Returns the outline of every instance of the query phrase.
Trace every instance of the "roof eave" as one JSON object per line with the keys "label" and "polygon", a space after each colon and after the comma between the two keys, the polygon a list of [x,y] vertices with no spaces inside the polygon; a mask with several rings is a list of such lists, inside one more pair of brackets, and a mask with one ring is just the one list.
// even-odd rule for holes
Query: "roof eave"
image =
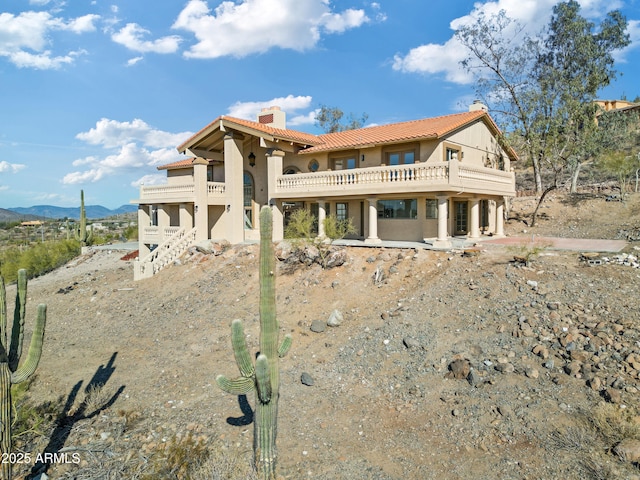
{"label": "roof eave", "polygon": [[184,142],[176,147],[176,148],[179,153],[184,154],[186,150],[201,141],[216,130],[220,128],[221,121],[223,117],[222,116],[217,118],[209,124],[188,139]]}

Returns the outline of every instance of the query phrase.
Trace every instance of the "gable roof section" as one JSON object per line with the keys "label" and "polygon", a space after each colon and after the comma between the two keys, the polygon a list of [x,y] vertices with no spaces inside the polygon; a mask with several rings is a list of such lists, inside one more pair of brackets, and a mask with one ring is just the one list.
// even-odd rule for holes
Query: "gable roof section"
{"label": "gable roof section", "polygon": [[319,138],[315,135],[289,129],[280,129],[256,122],[224,115],[219,117],[177,147],[177,150],[182,153],[204,140],[211,135],[228,127],[239,130],[258,136],[263,136],[270,140],[280,140],[297,143],[305,146],[319,144]]}

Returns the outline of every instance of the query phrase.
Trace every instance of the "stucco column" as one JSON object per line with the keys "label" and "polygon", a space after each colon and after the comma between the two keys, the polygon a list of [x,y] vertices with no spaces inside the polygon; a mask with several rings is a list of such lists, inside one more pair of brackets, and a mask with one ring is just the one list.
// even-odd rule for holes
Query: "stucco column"
{"label": "stucco column", "polygon": [[150,252],[150,248],[145,242],[145,229],[150,226],[150,205],[139,205],[137,213],[138,225],[138,241],[139,245],[138,249],[139,251],[138,258],[142,259],[147,256]]}
{"label": "stucco column", "polygon": [[496,200],[496,221],[495,236],[504,236],[504,207],[505,205],[504,198],[500,198]]}
{"label": "stucco column", "polygon": [[479,216],[480,206],[478,198],[471,198],[470,201],[470,223],[469,238],[476,239],[480,237]]}
{"label": "stucco column", "polygon": [[187,231],[194,227],[194,221],[192,211],[194,211],[190,208],[190,204],[186,204],[182,203],[184,204],[180,204],[179,209],[180,226],[185,228]]}
{"label": "stucco column", "polygon": [[326,218],[326,204],[324,199],[317,201],[318,205],[318,237],[322,239],[325,237],[325,233],[324,222]]}
{"label": "stucco column", "polygon": [[226,225],[226,239],[232,244],[237,244],[244,241],[243,173],[243,150],[242,148],[243,136],[236,132],[230,132],[225,135],[224,140],[224,160],[225,182],[225,196],[226,200],[225,209],[223,214]]}
{"label": "stucco column", "polygon": [[191,224],[196,228],[196,241],[201,241],[209,239],[208,216],[208,204],[207,197],[208,193],[207,178],[207,171],[208,161],[203,158],[197,158],[193,160],[194,182],[194,219],[190,222],[188,222],[183,212],[183,205],[180,206],[180,226],[188,230],[192,229]]}
{"label": "stucco column", "polygon": [[448,236],[448,196],[444,195],[437,196],[438,204],[438,209],[437,238],[433,244],[434,247],[443,248],[451,248],[451,243]]}
{"label": "stucco column", "polygon": [[283,158],[285,154],[282,150],[271,149],[266,152],[267,162],[267,196],[269,203],[272,207],[273,229],[272,237],[273,241],[281,241],[284,237],[284,220],[282,210],[282,203],[277,198],[276,192],[277,188],[277,178],[283,174]]}
{"label": "stucco column", "polygon": [[157,207],[157,218],[159,233],[159,240],[161,244],[163,242],[168,239],[165,235],[165,229],[170,226],[170,217],[167,205],[163,204],[159,204]]}
{"label": "stucco column", "polygon": [[368,235],[365,240],[365,244],[380,244],[381,242],[378,236],[377,229],[377,221],[378,217],[377,206],[377,198],[367,198],[368,204],[368,213],[369,211],[368,220]]}

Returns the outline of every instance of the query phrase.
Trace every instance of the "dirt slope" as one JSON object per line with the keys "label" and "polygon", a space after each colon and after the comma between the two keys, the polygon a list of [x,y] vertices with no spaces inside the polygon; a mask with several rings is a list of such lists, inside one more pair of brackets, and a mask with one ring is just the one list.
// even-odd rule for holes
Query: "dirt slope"
{"label": "dirt slope", "polygon": [[[586,418],[605,415],[637,422],[640,357],[640,269],[611,263],[591,267],[575,252],[542,251],[529,268],[513,263],[514,251],[489,246],[477,255],[422,250],[350,249],[348,264],[328,271],[306,266],[287,273],[282,265],[277,278],[278,310],[282,332],[292,332],[295,344],[283,362],[279,425],[280,474],[286,479],[477,479],[636,478],[640,472],[632,463],[622,461],[611,451],[622,438],[607,436]],[[151,279],[133,283],[132,262],[120,260],[124,252],[100,251],[29,283],[28,328],[32,323],[37,302],[48,303],[48,320],[43,357],[30,392],[32,403],[63,402],[78,391],[55,432],[47,431],[21,447],[34,456],[50,444],[50,450],[78,453],[80,464],[56,462],[47,469],[52,478],[142,478],[167,459],[163,447],[191,431],[223,454],[246,463],[251,459],[252,430],[244,403],[214,386],[216,374],[237,375],[230,344],[229,325],[234,318],[244,319],[251,346],[256,347],[258,317],[257,245],[234,248],[217,257],[195,254]],[[535,230],[514,219],[507,224],[508,233],[619,239],[621,232],[640,228],[640,196],[635,196],[625,205],[595,197],[575,199],[555,196]],[[309,329],[314,320],[326,321],[336,308],[344,315],[343,323],[317,334]],[[103,389],[84,402],[84,389],[96,372]],[[531,210],[532,200],[516,200],[512,215]],[[312,376],[313,386],[301,384],[302,373]],[[384,271],[384,281],[373,282],[376,269]],[[633,241],[625,252],[639,255]],[[34,462],[15,468],[28,473]],[[151,478],[177,478],[155,472]]]}

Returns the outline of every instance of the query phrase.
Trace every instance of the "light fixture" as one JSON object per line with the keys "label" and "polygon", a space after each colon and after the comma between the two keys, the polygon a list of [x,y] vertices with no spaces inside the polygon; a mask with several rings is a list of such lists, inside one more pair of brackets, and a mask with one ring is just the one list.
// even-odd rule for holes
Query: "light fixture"
{"label": "light fixture", "polygon": [[256,163],[255,160],[256,160],[256,156],[253,152],[252,146],[253,142],[253,135],[251,138],[251,150],[249,156],[248,154],[249,164],[252,167],[254,167]]}

